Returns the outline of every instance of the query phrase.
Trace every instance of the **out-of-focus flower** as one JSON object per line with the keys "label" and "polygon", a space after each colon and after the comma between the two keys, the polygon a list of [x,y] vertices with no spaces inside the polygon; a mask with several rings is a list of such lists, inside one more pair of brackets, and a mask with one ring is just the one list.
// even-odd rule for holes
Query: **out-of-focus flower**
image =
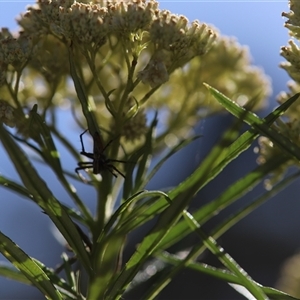
{"label": "out-of-focus flower", "polygon": [[[125,111],[127,111],[127,115],[125,116],[125,120],[123,124],[121,124],[121,130],[119,130],[120,135],[124,137],[126,141],[129,141],[134,142],[135,140],[139,140],[147,131],[147,120],[146,115],[144,109],[139,108],[137,104],[133,98],[129,98],[126,103],[125,106]],[[113,119],[113,121],[110,125],[111,130],[114,132],[116,131],[116,127],[115,129],[116,124]]]}
{"label": "out-of-focus flower", "polygon": [[172,14],[170,11],[164,10],[161,11],[157,10],[155,17],[150,27],[149,31],[151,43],[153,43],[155,48],[161,52],[164,51],[164,53],[166,64],[170,73],[178,67],[182,67],[193,58],[197,56],[201,56],[209,50],[216,38],[216,32],[207,25],[196,20],[190,24],[188,20],[185,16]]}
{"label": "out-of-focus flower", "polygon": [[[87,99],[94,105],[93,109],[100,127],[110,131],[113,136],[124,135],[128,141],[137,140],[146,132],[146,115],[154,110],[160,110],[164,112],[162,135],[159,140],[164,141],[166,136],[171,134],[177,138],[185,137],[198,120],[223,109],[210,95],[203,85],[203,81],[215,87],[237,102],[252,109],[258,109],[264,106],[271,89],[268,79],[261,70],[252,66],[247,49],[241,46],[231,38],[221,36],[215,28],[197,20],[190,22],[185,16],[173,14],[169,11],[159,9],[158,2],[153,0],[109,1],[99,0],[78,2],[69,0],[39,0],[35,5],[28,8],[27,12],[20,17],[18,22],[22,29],[22,35],[32,41],[35,47],[35,55],[30,58],[21,79],[22,89],[18,100],[25,104],[38,102],[40,107],[47,109],[50,105],[70,101],[77,112],[76,115],[81,115],[81,107],[73,87],[70,83],[69,56],[73,55],[76,71],[84,87]],[[135,99],[138,109],[137,113],[128,118],[128,99]],[[3,79],[7,73],[4,67]]]}
{"label": "out-of-focus flower", "polygon": [[7,65],[4,62],[0,62],[0,87],[4,85],[6,80]]}
{"label": "out-of-focus flower", "polygon": [[110,30],[114,34],[121,37],[128,37],[133,34],[137,33],[139,31],[148,30],[150,25],[153,21],[154,15],[158,8],[158,1],[145,1],[139,0],[137,1],[118,1],[107,3],[108,15],[106,21],[109,25]]}
{"label": "out-of-focus flower", "polygon": [[17,69],[24,67],[24,64],[30,59],[32,52],[33,48],[32,37],[29,35],[22,33],[15,39],[10,32],[6,28],[2,28],[0,35],[0,63],[3,65],[13,65]]}
{"label": "out-of-focus flower", "polygon": [[[289,82],[288,86],[290,90],[287,92],[280,93],[278,97],[278,102],[282,104],[293,95],[300,91],[300,77],[299,73],[300,67],[300,49],[298,45],[296,39],[299,43],[300,37],[300,1],[290,0],[289,3],[291,11],[287,13],[282,13],[283,16],[288,18],[285,25],[289,30],[289,34],[295,38],[296,40],[290,40],[289,45],[281,48],[281,54],[287,61],[280,64],[281,67],[286,70],[289,75],[294,81]],[[300,147],[300,104],[299,100],[290,106],[288,110],[285,113],[284,118],[278,119],[273,126],[280,132],[287,137],[294,143]],[[259,153],[258,162],[262,164],[270,159],[279,155],[284,155],[279,147],[275,145],[266,137],[261,137],[259,140],[260,149],[256,151]],[[286,163],[279,166],[276,170],[266,182],[266,186],[270,188],[282,178],[291,166],[296,166],[300,167],[299,163],[297,160],[290,158]]]}
{"label": "out-of-focus flower", "polygon": [[281,13],[283,14],[281,15],[289,19],[285,22],[285,27],[287,27],[290,31],[290,35],[294,36],[298,38],[299,38],[299,36],[300,30],[299,32],[300,26],[300,5],[299,1],[295,0],[290,0],[289,3],[290,8],[290,12],[286,13],[286,12]]}
{"label": "out-of-focus flower", "polygon": [[[38,72],[42,74],[47,82],[51,84],[51,83],[58,84],[62,77],[69,74],[69,67],[67,50],[65,46],[58,40],[51,36],[47,36],[40,39],[39,44],[37,45],[34,57],[30,60],[29,64],[31,68]],[[37,75],[36,72],[31,75]]]}
{"label": "out-of-focus flower", "polygon": [[163,60],[163,53],[156,52],[153,56],[144,70],[143,70],[138,73],[138,77],[144,84],[148,84],[153,88],[154,88],[161,85],[169,80],[169,75],[166,67]]}
{"label": "out-of-focus flower", "polygon": [[281,272],[280,277],[275,287],[285,292],[294,297],[299,298],[300,296],[300,275],[299,271],[300,265],[300,253],[296,253],[296,254],[288,258],[284,263]]}
{"label": "out-of-focus flower", "polygon": [[[266,137],[260,137],[258,141],[260,147],[255,149],[255,152],[259,153],[257,161],[259,164],[263,164],[271,159],[280,155],[285,155],[285,153],[282,153],[282,150]],[[300,120],[295,120],[291,122],[284,122],[279,118],[273,126],[274,128],[300,147]],[[300,167],[300,163],[293,159],[287,159],[286,163],[279,165],[273,173],[272,171],[271,177],[265,180],[264,184],[265,184],[266,189],[270,190],[274,185],[282,179],[284,175],[291,166],[296,166]]]}
{"label": "out-of-focus flower", "polygon": [[[251,66],[249,53],[247,48],[243,47],[232,38],[224,37],[220,37],[216,39],[215,44],[205,55],[196,57],[189,62],[182,68],[178,68],[171,74],[169,79],[156,93],[152,95],[151,100],[146,103],[146,107],[154,109],[160,109],[164,111],[165,128],[172,128],[174,134],[181,136],[185,136],[196,123],[200,119],[215,113],[223,111],[223,107],[210,94],[204,86],[203,82],[207,83],[219,90],[233,100],[237,102],[242,106],[246,106],[253,110],[257,110],[266,106],[266,100],[271,92],[271,87],[269,78],[264,74],[260,68]],[[134,97],[138,98],[138,94]]]}
{"label": "out-of-focus flower", "polygon": [[15,127],[15,123],[14,110],[12,106],[6,101],[4,100],[0,100],[0,122],[5,124],[10,127]]}

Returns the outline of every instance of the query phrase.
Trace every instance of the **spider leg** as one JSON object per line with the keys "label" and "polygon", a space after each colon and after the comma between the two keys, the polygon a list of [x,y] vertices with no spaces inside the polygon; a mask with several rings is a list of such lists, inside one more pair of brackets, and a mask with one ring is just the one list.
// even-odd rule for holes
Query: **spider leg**
{"label": "spider leg", "polygon": [[113,141],[113,139],[111,139],[104,147],[102,151],[103,154],[108,147]]}
{"label": "spider leg", "polygon": [[120,171],[113,165],[109,163],[109,164],[106,165],[107,168],[111,173],[114,177],[117,177],[117,173],[116,175],[113,171],[115,171],[125,179],[126,178],[124,174]]}
{"label": "spider leg", "polygon": [[87,183],[89,181],[78,171],[82,170],[84,170],[88,169],[93,168],[93,164],[90,162],[78,162],[78,166],[75,170],[75,172],[76,172],[83,182]]}
{"label": "spider leg", "polygon": [[80,140],[82,148],[82,149],[81,153],[85,153],[85,150],[82,136],[86,133],[88,129],[87,129],[82,133],[80,135]]}
{"label": "spider leg", "polygon": [[78,174],[79,174],[79,170],[83,170],[91,168],[93,168],[93,164],[90,162],[78,162],[78,167],[75,168],[75,172]]}
{"label": "spider leg", "polygon": [[94,154],[89,152],[81,151],[80,154],[88,158],[93,159],[94,159]]}
{"label": "spider leg", "polygon": [[113,159],[109,159],[109,162],[115,162],[128,163],[128,161],[121,160]]}
{"label": "spider leg", "polygon": [[78,162],[78,166],[82,169],[87,168],[92,168],[93,167],[93,163],[91,162]]}

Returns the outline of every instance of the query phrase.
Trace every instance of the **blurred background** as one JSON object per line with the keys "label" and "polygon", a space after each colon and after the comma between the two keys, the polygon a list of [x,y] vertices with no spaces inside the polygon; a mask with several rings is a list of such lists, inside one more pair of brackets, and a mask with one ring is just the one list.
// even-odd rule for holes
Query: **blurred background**
{"label": "blurred background", "polygon": [[[288,1],[231,1],[203,1],[159,1],[161,9],[168,9],[173,13],[186,15],[190,21],[195,19],[212,24],[220,30],[221,34],[236,37],[240,44],[249,46],[253,63],[262,68],[271,77],[273,92],[269,100],[269,106],[258,114],[263,117],[276,106],[276,97],[280,91],[287,90],[286,84],[290,77],[277,65],[284,60],[279,54],[281,46],[286,45],[289,38],[287,29],[283,28],[284,20],[280,13],[289,11]],[[299,188],[296,182],[286,190],[270,200],[226,233],[219,241],[225,249],[249,274],[252,278],[263,285],[274,286],[279,278],[280,270],[285,259],[297,252],[300,242],[299,234],[300,218]],[[49,267],[55,267],[60,261],[60,255],[64,249],[54,236],[52,227],[49,220],[35,205],[0,187],[0,230],[20,246],[30,255],[40,260]],[[222,130],[231,124],[232,118],[226,114],[207,118],[198,124],[195,129],[202,137],[168,161],[149,185],[149,190],[169,187],[176,185],[192,172],[222,133]],[[179,275],[162,293],[158,299],[244,299],[241,295],[237,294],[229,285],[206,276],[186,270]],[[256,166],[256,157],[252,148],[228,166],[214,182],[213,186],[207,186],[195,199],[192,209],[211,201],[231,183]],[[0,277],[0,299],[44,299],[42,295],[33,288]],[[34,1],[5,2],[0,0],[0,27],[8,27],[15,32],[18,28],[15,19],[21,12],[25,12],[26,6]],[[249,201],[262,191],[262,187],[250,193],[239,202],[223,212],[204,228],[208,231],[214,227],[223,217]],[[7,155],[0,143],[0,172],[11,178],[16,176],[14,168],[8,161]],[[80,151],[79,132],[70,126],[65,118],[59,122],[72,141]],[[129,237],[129,243],[125,256],[129,257],[139,239],[140,231]],[[60,186],[53,186],[56,196],[68,204],[72,204]],[[40,165],[37,165],[46,182],[55,182],[54,176]],[[218,261],[207,253],[200,260],[219,267]],[[65,164],[70,170],[76,167],[76,162],[70,160],[62,154]],[[140,299],[142,290],[129,294],[126,299]],[[79,185],[79,193],[83,195],[90,191],[83,185]],[[187,247],[197,240],[187,239]],[[6,263],[6,259],[0,255],[0,263]],[[181,244],[178,250],[186,246]]]}

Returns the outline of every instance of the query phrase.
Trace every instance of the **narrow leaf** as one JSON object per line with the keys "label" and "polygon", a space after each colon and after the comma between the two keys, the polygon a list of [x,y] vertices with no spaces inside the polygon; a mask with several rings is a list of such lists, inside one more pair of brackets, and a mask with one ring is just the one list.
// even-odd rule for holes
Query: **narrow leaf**
{"label": "narrow leaf", "polygon": [[[251,129],[246,132],[237,139],[224,151],[224,143],[232,139],[231,128],[224,136],[220,144],[215,146],[197,169],[183,182],[170,192],[170,197],[173,198],[182,191],[197,186],[198,191],[214,178],[235,158],[250,147],[252,143],[258,136],[258,131],[255,129]],[[133,229],[141,225],[152,218],[159,213],[166,207],[166,203],[162,198],[154,203],[144,214],[140,216],[131,224]],[[293,96],[268,115],[264,119],[268,126],[269,126],[280,116],[298,99],[299,93]],[[270,172],[286,161],[286,159],[279,159],[275,165],[266,167]],[[224,158],[220,163],[220,157]]]}
{"label": "narrow leaf", "polygon": [[3,255],[18,269],[23,273],[30,282],[35,286],[45,295],[50,299],[63,299],[61,295],[58,290],[54,287],[49,278],[43,270],[22,250],[10,239],[0,231],[0,250]]}
{"label": "narrow leaf", "polygon": [[[186,205],[186,200],[184,201],[184,196],[180,199],[176,199],[176,201],[172,201],[172,204],[164,212],[158,219],[157,223],[148,235],[144,239],[140,244],[135,252],[130,259],[126,264],[118,277],[114,283],[109,288],[108,299],[114,300],[119,299],[125,290],[128,285],[137,273],[143,264],[149,257],[158,247],[160,242],[174,224],[177,222],[181,215],[183,209]],[[168,196],[164,194],[164,198],[169,202],[171,201]]]}
{"label": "narrow leaf", "polygon": [[[217,198],[200,208],[197,212],[193,213],[194,218],[200,223],[203,224],[207,221],[211,219],[214,215],[227,207],[257,185],[266,175],[276,168],[281,164],[285,162],[287,158],[283,156],[278,156],[269,161],[265,164],[258,167],[244,177],[238,180],[221,193]],[[161,244],[162,248],[168,247],[180,240],[185,236],[191,232],[191,230],[187,224],[182,221],[177,224],[169,233],[165,238]]]}
{"label": "narrow leaf", "polygon": [[1,262],[0,267],[0,276],[2,276],[8,279],[14,280],[24,284],[30,285],[33,283],[29,280],[28,280],[26,276],[21,272],[18,269],[5,265]]}
{"label": "narrow leaf", "polygon": [[57,150],[49,129],[46,125],[45,122],[39,114],[38,115],[37,109],[37,105],[35,104],[30,112],[30,117],[32,118],[33,128],[39,128],[39,132],[43,142],[42,149],[44,155],[49,163],[56,171],[58,173],[62,174],[62,168],[60,162],[59,156],[59,152]]}
{"label": "narrow leaf", "polygon": [[68,214],[58,200],[56,199],[47,186],[45,182],[38,174],[22,150],[16,143],[2,126],[0,126],[0,134],[2,142],[24,184],[28,191],[36,202],[47,214],[52,220],[71,247],[78,256],[88,272],[91,272],[91,267],[90,260],[80,236],[73,222]]}
{"label": "narrow leaf", "polygon": [[258,286],[256,284],[245,271],[238,264],[229,254],[224,251],[224,249],[219,246],[214,238],[206,235],[200,227],[200,225],[191,214],[186,211],[185,210],[183,215],[185,219],[191,228],[202,240],[204,244],[223,264],[227,268],[234,274],[238,277],[242,285],[258,300],[264,300],[267,298],[262,289]]}
{"label": "narrow leaf", "polygon": [[[37,202],[26,188],[20,185],[4,176],[0,175],[0,185],[22,196],[34,202]],[[63,204],[61,204],[67,213],[73,218],[77,220],[83,224],[86,224],[86,222],[80,214],[72,208],[69,207]]]}
{"label": "narrow leaf", "polygon": [[[240,281],[237,276],[228,271],[223,269],[219,269],[203,263],[195,262],[191,262],[187,264],[186,263],[186,267],[194,270],[214,277],[223,281],[230,283],[240,284]],[[299,300],[299,298],[296,298],[281,291],[277,290],[273,288],[263,286],[255,282],[256,285],[260,287],[263,291],[270,299],[279,300]],[[156,256],[165,262],[172,264],[175,266],[183,261],[175,255],[170,254],[166,252],[161,253],[156,255]]]}
{"label": "narrow leaf", "polygon": [[[279,133],[272,127],[267,124],[266,120],[260,118],[255,114],[238,105],[237,103],[228,98],[224,95],[215,89],[206,84],[205,84],[212,94],[219,102],[227,110],[235,116],[251,126],[263,135],[269,138],[272,142],[278,146],[286,153],[295,158],[299,161],[300,159],[300,148],[286,137]],[[294,95],[296,101],[300,95],[298,93],[296,98]]]}

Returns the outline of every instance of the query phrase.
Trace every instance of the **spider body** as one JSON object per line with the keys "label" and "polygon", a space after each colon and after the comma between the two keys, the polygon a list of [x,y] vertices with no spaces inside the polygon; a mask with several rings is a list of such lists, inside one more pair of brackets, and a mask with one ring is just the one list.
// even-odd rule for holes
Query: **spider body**
{"label": "spider body", "polygon": [[109,141],[104,147],[100,135],[97,131],[93,137],[93,153],[87,152],[85,150],[83,140],[83,136],[87,130],[86,130],[80,134],[80,138],[82,149],[80,154],[89,158],[94,161],[88,162],[78,162],[78,166],[75,170],[78,175],[80,170],[93,169],[93,174],[100,174],[103,170],[107,170],[115,177],[117,177],[117,173],[125,178],[124,174],[119,171],[112,163],[115,162],[120,162],[125,163],[125,161],[106,158],[105,151],[110,144],[113,140]]}

